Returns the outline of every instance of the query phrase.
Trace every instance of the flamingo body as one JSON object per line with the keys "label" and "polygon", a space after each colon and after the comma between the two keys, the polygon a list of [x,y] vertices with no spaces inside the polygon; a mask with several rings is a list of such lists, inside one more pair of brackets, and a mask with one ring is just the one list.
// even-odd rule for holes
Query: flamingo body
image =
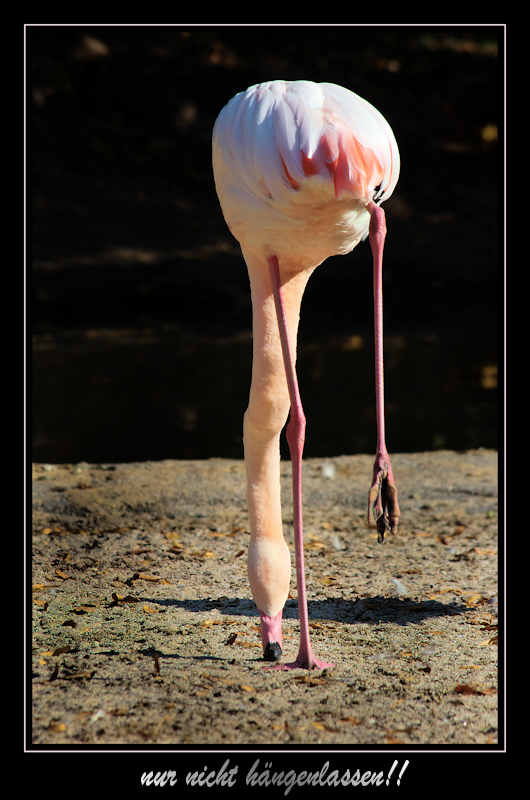
{"label": "flamingo body", "polygon": [[281,612],[288,595],[291,569],[289,550],[283,535],[280,500],[279,437],[291,411],[287,434],[293,466],[293,498],[297,581],[301,631],[300,651],[297,660],[280,668],[330,666],[313,655],[309,638],[304,569],[301,491],[301,466],[305,424],[295,371],[297,333],[301,299],[311,272],[329,256],[348,253],[369,234],[374,258],[374,296],[376,304],[376,383],[378,440],[370,500],[370,513],[383,542],[385,529],[396,530],[399,507],[384,438],[381,291],[382,252],[386,228],[380,203],[391,195],[399,178],[400,154],[391,128],[375,107],[347,89],[328,83],[274,81],[256,85],[235,96],[221,111],[213,130],[213,162],[215,185],[226,222],[241,246],[249,273],[253,312],[253,368],[249,403],[244,420],[244,437],[250,529],[248,568],[251,590],[260,614],[264,658],[276,661],[281,654]]}
{"label": "flamingo body", "polygon": [[331,255],[349,253],[368,232],[370,217],[365,205],[372,200],[380,202],[391,195],[398,179],[400,162],[398,149],[392,130],[382,115],[370,104],[349,90],[327,83],[275,81],[254,86],[234,97],[219,115],[213,132],[213,161],[216,187],[225,219],[234,236],[244,248],[281,259],[291,258],[298,264],[314,267]]}

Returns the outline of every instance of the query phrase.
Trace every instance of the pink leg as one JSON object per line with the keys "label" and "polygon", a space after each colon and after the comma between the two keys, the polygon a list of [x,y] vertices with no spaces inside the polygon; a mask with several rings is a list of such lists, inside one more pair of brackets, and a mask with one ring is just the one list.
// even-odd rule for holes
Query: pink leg
{"label": "pink leg", "polygon": [[378,541],[383,544],[386,530],[396,534],[400,512],[397,497],[397,489],[395,485],[385,440],[384,393],[383,338],[382,264],[384,244],[386,233],[385,215],[383,209],[372,202],[367,206],[371,216],[369,234],[374,266],[374,322],[375,344],[376,399],[377,433],[377,447],[372,484],[369,495],[368,521],[377,525]]}
{"label": "pink leg", "polygon": [[277,315],[291,406],[290,419],[286,429],[292,464],[294,529],[299,617],[300,621],[300,647],[296,662],[273,665],[264,669],[291,669],[295,668],[320,669],[334,666],[334,664],[321,661],[315,657],[312,651],[310,640],[305,579],[302,516],[302,494],[301,477],[303,448],[305,439],[305,418],[300,397],[294,362],[293,352],[289,336],[283,299],[279,266],[277,257],[273,256],[268,260]]}

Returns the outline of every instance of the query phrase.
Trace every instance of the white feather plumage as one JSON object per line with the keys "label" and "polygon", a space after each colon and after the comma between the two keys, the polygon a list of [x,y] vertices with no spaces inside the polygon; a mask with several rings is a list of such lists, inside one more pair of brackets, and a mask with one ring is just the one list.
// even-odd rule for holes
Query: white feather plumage
{"label": "white feather plumage", "polygon": [[392,194],[399,175],[399,152],[392,130],[382,115],[364,99],[342,87],[328,83],[273,81],[253,86],[235,96],[220,113],[213,131],[213,163],[216,188],[225,219],[230,229],[246,251],[298,260],[300,267],[315,266],[331,255],[347,253],[367,234],[370,218],[366,205],[373,200],[380,203]]}

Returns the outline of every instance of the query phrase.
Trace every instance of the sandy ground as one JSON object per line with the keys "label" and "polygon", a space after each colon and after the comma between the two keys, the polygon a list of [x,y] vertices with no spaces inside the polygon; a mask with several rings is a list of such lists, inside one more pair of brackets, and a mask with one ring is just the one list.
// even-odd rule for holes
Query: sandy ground
{"label": "sandy ground", "polygon": [[[324,671],[263,671],[257,611],[249,593],[246,571],[248,532],[243,462],[230,460],[174,461],[121,464],[33,465],[32,744],[37,745],[307,745],[498,745],[497,617],[497,453],[482,450],[394,455],[393,462],[402,513],[399,532],[382,546],[365,522],[365,502],[373,458],[362,455],[304,462],[306,567],[312,640],[316,655],[337,665]],[[292,591],[284,612],[284,657],[292,661],[297,653],[299,627],[293,566]],[[293,549],[289,462],[283,464],[284,520],[286,539]]]}

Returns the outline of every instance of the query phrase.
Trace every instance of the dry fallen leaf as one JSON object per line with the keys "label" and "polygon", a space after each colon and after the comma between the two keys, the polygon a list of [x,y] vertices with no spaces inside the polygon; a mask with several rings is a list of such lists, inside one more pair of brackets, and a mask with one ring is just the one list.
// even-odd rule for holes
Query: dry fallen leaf
{"label": "dry fallen leaf", "polygon": [[332,726],[322,723],[314,721],[311,721],[311,726],[318,730],[330,731],[331,732],[336,732],[336,728]]}
{"label": "dry fallen leaf", "polygon": [[487,695],[496,694],[497,690],[493,687],[474,687],[468,684],[459,684],[455,686],[453,691],[458,694],[471,695]]}
{"label": "dry fallen leaf", "polygon": [[314,535],[309,533],[309,541],[304,544],[306,549],[325,549],[326,547],[325,543],[323,542]]}
{"label": "dry fallen leaf", "polygon": [[70,652],[70,646],[61,646],[63,647],[56,648],[52,653],[53,656],[55,656]]}
{"label": "dry fallen leaf", "polygon": [[95,673],[95,670],[85,670],[87,671],[72,672],[74,673],[64,675],[65,679],[74,680],[88,679],[89,681]]}
{"label": "dry fallen leaf", "polygon": [[66,724],[58,721],[52,721],[49,725],[47,729],[52,732],[60,733],[66,731]]}
{"label": "dry fallen leaf", "polygon": [[94,606],[79,606],[71,609],[72,613],[73,613],[79,616],[85,615],[90,612],[91,609],[96,607]]}
{"label": "dry fallen leaf", "polygon": [[480,643],[479,642],[479,646],[498,645],[498,634],[495,634],[488,639]]}
{"label": "dry fallen leaf", "polygon": [[299,683],[303,683],[310,686],[314,686],[326,684],[327,682],[326,678],[306,676],[298,676],[294,679]]}
{"label": "dry fallen leaf", "polygon": [[481,593],[474,593],[466,597],[466,605],[469,607],[474,607],[480,604],[483,604],[489,602],[489,598],[485,598]]}
{"label": "dry fallen leaf", "polygon": [[129,710],[126,708],[122,708],[118,707],[107,712],[113,716],[126,716],[129,714]]}
{"label": "dry fallen leaf", "polygon": [[189,553],[189,556],[192,557],[203,559],[210,558],[215,558],[216,554],[210,550],[205,550],[201,551],[194,551]]}
{"label": "dry fallen leaf", "polygon": [[414,725],[410,725],[403,729],[395,729],[391,730],[385,727],[386,734],[385,738],[386,744],[403,744],[402,740],[396,736],[396,734],[403,733],[410,737],[414,729]]}
{"label": "dry fallen leaf", "polygon": [[95,712],[91,711],[79,711],[74,714],[74,718],[77,720],[83,720],[93,716]]}
{"label": "dry fallen leaf", "polygon": [[337,583],[337,578],[336,578],[332,576],[326,576],[322,578],[317,578],[316,580],[320,583],[327,586]]}
{"label": "dry fallen leaf", "polygon": [[498,622],[496,621],[483,621],[481,625],[481,630],[498,630]]}
{"label": "dry fallen leaf", "polygon": [[124,596],[120,595],[115,592],[113,592],[111,596],[113,601],[116,603],[134,603],[139,602],[138,599],[130,595]]}

